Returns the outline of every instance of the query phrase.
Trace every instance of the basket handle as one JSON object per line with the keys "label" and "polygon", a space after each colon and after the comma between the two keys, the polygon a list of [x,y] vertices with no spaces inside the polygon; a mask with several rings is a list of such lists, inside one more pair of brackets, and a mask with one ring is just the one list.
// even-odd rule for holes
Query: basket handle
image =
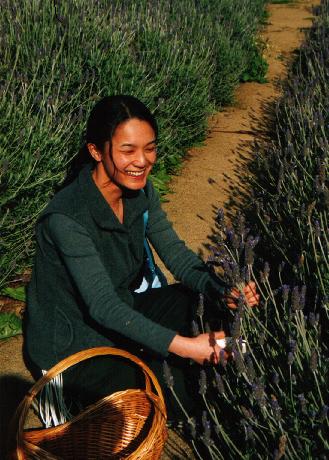
{"label": "basket handle", "polygon": [[18,407],[15,414],[12,427],[17,426],[17,439],[22,439],[22,435],[27,415],[34,398],[41,391],[43,387],[59,374],[63,372],[72,366],[93,357],[100,356],[113,355],[126,358],[141,367],[144,373],[146,391],[149,395],[152,393],[150,381],[152,382],[159,397],[159,407],[166,418],[165,404],[162,390],[156,377],[152,371],[142,360],[130,353],[124,350],[112,347],[96,347],[81,351],[67,357],[48,370],[46,374],[37,381],[28,392]]}

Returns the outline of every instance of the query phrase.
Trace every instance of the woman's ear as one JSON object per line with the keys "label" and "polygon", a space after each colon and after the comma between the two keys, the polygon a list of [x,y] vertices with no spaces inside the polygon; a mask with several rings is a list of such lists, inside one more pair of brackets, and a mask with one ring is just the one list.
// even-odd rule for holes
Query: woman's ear
{"label": "woman's ear", "polygon": [[102,159],[102,154],[95,144],[91,143],[87,143],[87,147],[89,152],[92,157],[96,162],[100,162]]}

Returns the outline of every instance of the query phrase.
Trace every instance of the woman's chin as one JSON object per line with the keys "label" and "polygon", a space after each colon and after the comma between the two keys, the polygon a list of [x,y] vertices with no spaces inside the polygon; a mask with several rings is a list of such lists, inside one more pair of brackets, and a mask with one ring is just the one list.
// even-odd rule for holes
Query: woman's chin
{"label": "woman's chin", "polygon": [[136,176],[138,177],[131,176],[124,181],[126,183],[122,184],[126,187],[125,188],[132,190],[138,190],[143,188],[146,186],[147,178],[148,175],[146,174],[141,175],[143,176]]}
{"label": "woman's chin", "polygon": [[121,188],[126,190],[129,191],[137,191],[143,189],[146,185],[146,179],[145,181],[141,181],[130,183],[132,182],[126,182],[118,184]]}

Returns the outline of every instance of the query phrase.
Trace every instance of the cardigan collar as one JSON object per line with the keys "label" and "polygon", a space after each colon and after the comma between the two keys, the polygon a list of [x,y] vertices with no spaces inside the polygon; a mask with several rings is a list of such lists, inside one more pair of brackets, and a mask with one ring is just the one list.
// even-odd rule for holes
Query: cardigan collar
{"label": "cardigan collar", "polygon": [[149,207],[149,201],[144,192],[142,191],[133,192],[129,191],[123,195],[124,217],[124,221],[122,225],[117,217],[97,187],[92,177],[92,165],[86,165],[81,171],[78,178],[78,182],[81,193],[95,221],[101,228],[110,229],[126,232],[134,223]]}

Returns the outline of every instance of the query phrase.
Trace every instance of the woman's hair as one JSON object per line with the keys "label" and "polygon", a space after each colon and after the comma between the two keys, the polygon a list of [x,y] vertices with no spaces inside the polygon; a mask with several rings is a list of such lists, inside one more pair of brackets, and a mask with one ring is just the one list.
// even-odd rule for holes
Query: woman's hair
{"label": "woman's hair", "polygon": [[105,97],[96,103],[89,116],[87,123],[87,127],[85,137],[85,143],[78,153],[71,162],[69,166],[67,176],[60,188],[64,187],[73,181],[78,175],[83,166],[94,161],[87,148],[87,143],[92,143],[102,152],[106,142],[110,140],[110,155],[112,151],[111,141],[116,129],[121,123],[134,118],[148,122],[155,132],[156,138],[158,135],[158,129],[156,120],[150,111],[140,100],[135,97],[127,95],[115,95]]}

